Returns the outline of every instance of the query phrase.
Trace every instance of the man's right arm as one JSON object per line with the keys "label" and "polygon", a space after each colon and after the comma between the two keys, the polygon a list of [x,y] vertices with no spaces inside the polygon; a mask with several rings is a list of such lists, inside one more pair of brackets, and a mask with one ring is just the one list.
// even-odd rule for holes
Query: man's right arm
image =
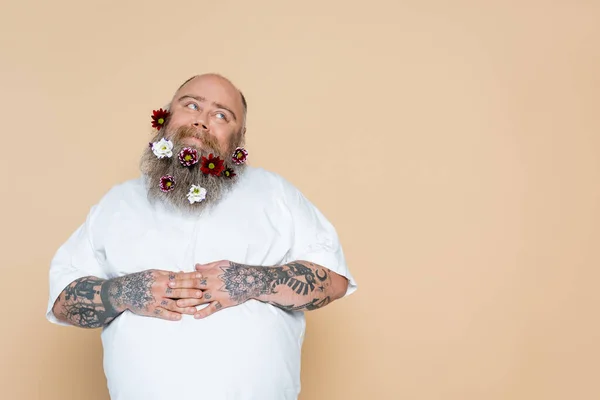
{"label": "man's right arm", "polygon": [[112,284],[114,285],[114,281],[97,278],[92,276],[88,276],[75,280],[70,284],[61,292],[54,305],[52,310],[57,319],[75,326],[86,328],[98,328],[107,325],[126,309],[122,307],[115,307],[115,301],[111,301],[109,292]]}
{"label": "man's right arm", "polygon": [[[195,272],[173,272],[157,270],[147,270],[106,280],[92,276],[88,276],[77,279],[72,282],[60,293],[53,306],[52,311],[58,320],[72,325],[84,328],[99,328],[107,325],[122,313],[127,310],[139,315],[148,316],[170,320],[181,320],[181,314],[188,314],[193,315],[196,311],[196,307],[177,307],[177,299],[201,298],[203,294],[201,288],[201,273]],[[193,282],[192,286],[186,289],[172,289],[167,285],[172,281],[180,281]]]}

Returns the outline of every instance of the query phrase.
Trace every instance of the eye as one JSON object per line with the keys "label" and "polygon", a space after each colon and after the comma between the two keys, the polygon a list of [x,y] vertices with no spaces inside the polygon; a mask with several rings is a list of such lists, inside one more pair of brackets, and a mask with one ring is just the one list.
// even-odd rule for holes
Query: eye
{"label": "eye", "polygon": [[195,103],[190,103],[186,105],[186,107],[191,109],[194,110],[198,110],[199,108],[197,104]]}
{"label": "eye", "polygon": [[215,114],[218,119],[221,119],[227,121],[227,115],[225,113],[221,112],[218,112]]}

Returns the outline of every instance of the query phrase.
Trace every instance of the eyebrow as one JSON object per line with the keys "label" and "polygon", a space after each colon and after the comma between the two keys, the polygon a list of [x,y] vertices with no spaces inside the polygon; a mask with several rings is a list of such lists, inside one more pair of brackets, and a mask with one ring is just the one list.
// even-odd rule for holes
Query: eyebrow
{"label": "eyebrow", "polygon": [[[206,102],[206,98],[200,96],[190,95],[183,95],[177,100],[180,102],[187,98],[190,98],[195,100],[199,102]],[[212,105],[218,108],[223,109],[227,111],[232,115],[234,120],[237,121],[237,119],[235,113],[229,108],[220,103],[214,102],[213,101]]]}

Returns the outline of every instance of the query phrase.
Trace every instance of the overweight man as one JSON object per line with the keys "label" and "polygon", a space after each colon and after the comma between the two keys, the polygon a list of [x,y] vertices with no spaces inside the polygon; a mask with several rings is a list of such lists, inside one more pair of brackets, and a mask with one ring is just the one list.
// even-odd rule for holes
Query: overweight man
{"label": "overweight man", "polygon": [[58,250],[50,264],[47,318],[54,323],[85,328],[102,328],[104,370],[112,400],[294,400],[300,392],[300,360],[305,328],[305,312],[324,307],[356,290],[334,227],[295,187],[275,173],[247,165],[248,152],[244,148],[247,105],[243,94],[228,80],[214,73],[190,78],[176,92],[168,107],[153,112],[152,123],[155,134],[141,156],[141,177],[114,186],[90,211],[85,221]]}

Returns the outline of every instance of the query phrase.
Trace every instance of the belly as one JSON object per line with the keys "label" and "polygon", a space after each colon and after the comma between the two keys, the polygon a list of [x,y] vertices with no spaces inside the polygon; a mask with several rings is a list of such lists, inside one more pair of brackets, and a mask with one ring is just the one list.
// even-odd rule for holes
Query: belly
{"label": "belly", "polygon": [[253,399],[270,400],[295,399],[300,389],[300,357],[305,325],[304,315],[300,313],[290,313],[257,301],[249,301],[241,305],[222,310],[202,320],[196,320],[191,316],[185,316],[177,322],[147,317],[141,317],[129,312],[122,314],[103,331],[104,367],[112,399],[143,400],[175,398],[180,399]]}

